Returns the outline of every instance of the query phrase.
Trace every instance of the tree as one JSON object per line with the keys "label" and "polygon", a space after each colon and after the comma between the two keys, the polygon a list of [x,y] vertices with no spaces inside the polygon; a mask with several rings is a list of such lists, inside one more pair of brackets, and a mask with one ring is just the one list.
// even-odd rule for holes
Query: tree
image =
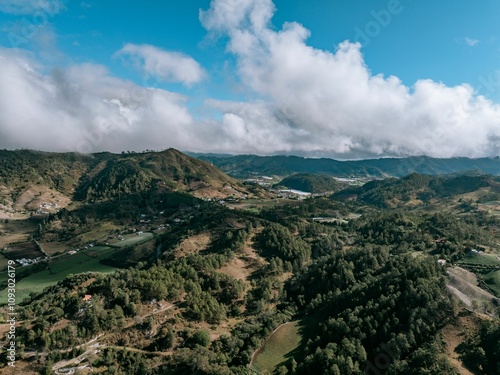
{"label": "tree", "polygon": [[210,333],[204,330],[200,330],[195,332],[191,338],[191,342],[194,346],[199,345],[207,348],[210,343]]}

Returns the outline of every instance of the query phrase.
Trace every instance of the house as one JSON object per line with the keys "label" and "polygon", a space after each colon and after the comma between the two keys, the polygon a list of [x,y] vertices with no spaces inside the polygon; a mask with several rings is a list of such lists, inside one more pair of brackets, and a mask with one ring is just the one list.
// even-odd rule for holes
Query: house
{"label": "house", "polygon": [[83,301],[88,302],[92,300],[92,295],[86,294],[83,299]]}
{"label": "house", "polygon": [[446,260],[442,259],[440,259],[439,258],[438,263],[442,266],[446,265]]}

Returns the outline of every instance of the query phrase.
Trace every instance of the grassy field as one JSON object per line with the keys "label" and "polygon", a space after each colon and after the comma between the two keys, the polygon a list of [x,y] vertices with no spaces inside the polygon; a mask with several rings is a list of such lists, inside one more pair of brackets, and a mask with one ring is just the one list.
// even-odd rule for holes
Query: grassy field
{"label": "grassy field", "polygon": [[139,235],[134,234],[126,236],[124,240],[123,241],[119,241],[112,244],[114,246],[121,247],[125,247],[138,244],[141,243],[151,240],[154,236],[152,233],[148,232],[144,232],[143,234]]}
{"label": "grassy field", "polygon": [[474,255],[470,255],[456,263],[473,264],[482,265],[495,266],[500,265],[500,261],[497,256],[492,255],[488,254],[472,254]]}
{"label": "grassy field", "polygon": [[287,323],[281,326],[269,337],[261,348],[256,352],[251,364],[252,369],[258,372],[266,370],[270,373],[273,373],[275,367],[288,359],[287,355],[298,347],[301,341],[301,336],[299,333],[299,325],[297,321]]}
{"label": "grassy field", "polygon": [[[19,303],[31,293],[40,293],[47,287],[53,285],[62,280],[69,274],[75,274],[85,272],[93,272],[110,273],[116,270],[116,268],[100,264],[99,261],[110,256],[115,249],[107,247],[103,247],[96,250],[91,249],[69,256],[63,256],[49,263],[49,269],[35,273],[19,281],[16,286],[16,300]],[[4,289],[0,294],[0,304],[6,303],[7,292]],[[7,274],[1,274],[0,279],[4,280]]]}
{"label": "grassy field", "polygon": [[108,222],[101,222],[98,227],[88,232],[82,234],[77,237],[78,241],[82,244],[95,241],[96,240],[101,241],[105,241],[106,237],[115,230],[119,229],[120,227]]}
{"label": "grassy field", "polygon": [[5,268],[7,267],[8,263],[8,259],[2,254],[0,254],[0,271],[1,271]]}
{"label": "grassy field", "polygon": [[497,296],[500,296],[500,271],[492,271],[481,276],[482,278],[490,288],[496,292]]}
{"label": "grassy field", "polygon": [[64,242],[57,242],[53,241],[55,242],[39,242],[39,243],[43,249],[47,254],[51,256],[57,253],[62,253],[70,249],[71,247],[72,246]]}
{"label": "grassy field", "polygon": [[244,201],[232,203],[227,203],[227,206],[231,208],[244,210],[256,213],[258,213],[262,210],[272,208],[276,206],[280,206],[297,203],[297,200],[293,200],[284,198],[277,199],[248,199]]}

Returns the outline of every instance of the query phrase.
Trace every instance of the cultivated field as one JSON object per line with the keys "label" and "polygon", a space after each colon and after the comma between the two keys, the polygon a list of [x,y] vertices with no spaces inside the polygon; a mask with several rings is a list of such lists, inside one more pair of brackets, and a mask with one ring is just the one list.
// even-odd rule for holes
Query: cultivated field
{"label": "cultivated field", "polygon": [[485,313],[491,315],[498,316],[499,312],[498,307],[500,304],[500,300],[485,290],[484,290],[478,286],[477,276],[471,272],[459,267],[450,267],[447,271],[449,278],[447,285],[448,288],[452,294],[462,301],[467,308],[476,312]]}
{"label": "cultivated field", "polygon": [[124,236],[125,239],[123,241],[119,241],[112,244],[114,246],[121,247],[121,248],[143,243],[150,240],[154,237],[153,233],[147,232],[145,232],[140,235],[134,234]]}
{"label": "cultivated field", "polygon": [[497,296],[500,296],[500,271],[493,271],[488,273],[481,275],[481,277],[485,282],[492,290],[496,292]]}
{"label": "cultivated field", "polygon": [[55,254],[59,253],[63,253],[71,248],[71,246],[66,243],[62,242],[59,242],[53,241],[51,242],[39,242],[43,249],[49,256],[53,256]]}
{"label": "cultivated field", "polygon": [[8,263],[8,259],[2,254],[0,254],[0,271],[6,270]]}
{"label": "cultivated field", "polygon": [[[103,247],[97,250],[91,249],[90,251],[86,250],[70,256],[66,255],[59,258],[49,263],[48,269],[40,271],[20,280],[16,286],[16,299],[19,304],[24,298],[29,297],[30,293],[40,293],[47,287],[53,285],[62,280],[69,274],[75,274],[85,272],[94,272],[109,273],[115,271],[116,268],[101,264],[99,261],[108,257],[116,250],[109,247]],[[0,304],[6,303],[7,294],[5,289],[0,294]],[[6,272],[0,275],[0,281],[6,280]]]}
{"label": "cultivated field", "polygon": [[9,259],[20,259],[24,258],[29,259],[35,259],[39,257],[43,257],[44,255],[39,249],[37,245],[31,241],[29,242],[10,244],[6,245],[6,249],[4,251],[5,256]]}
{"label": "cultivated field", "polygon": [[36,228],[36,223],[23,219],[18,220],[12,219],[8,219],[7,223],[0,221],[0,248],[2,248],[6,245],[10,243],[28,241],[31,234]]}

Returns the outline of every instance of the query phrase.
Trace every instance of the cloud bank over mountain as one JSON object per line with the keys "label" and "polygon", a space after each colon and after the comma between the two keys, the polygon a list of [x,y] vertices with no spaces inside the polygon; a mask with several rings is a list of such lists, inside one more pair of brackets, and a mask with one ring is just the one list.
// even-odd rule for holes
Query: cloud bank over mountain
{"label": "cloud bank over mountain", "polygon": [[[321,50],[306,44],[311,33],[299,23],[289,22],[277,28],[270,23],[276,8],[271,0],[213,0],[209,9],[200,11],[200,21],[211,38],[225,41],[228,58],[235,59],[237,79],[258,100],[235,102],[205,98],[205,111],[198,112],[190,104],[189,90],[196,90],[210,80],[210,68],[202,66],[190,56],[144,44],[127,44],[114,55],[158,82],[178,82],[186,86],[188,94],[183,95],[158,88],[144,87],[113,75],[106,67],[95,64],[74,64],[64,68],[48,69],[25,50],[0,48],[0,147],[87,152],[177,148],[190,151],[272,154],[279,153],[353,158],[357,157],[423,155],[438,157],[466,156],[477,157],[498,155],[500,150],[500,105],[478,94],[467,84],[451,87],[424,78],[410,87],[394,76],[374,75],[366,64],[359,44],[345,41],[333,51]],[[25,7],[16,11],[28,12],[28,2]]]}

